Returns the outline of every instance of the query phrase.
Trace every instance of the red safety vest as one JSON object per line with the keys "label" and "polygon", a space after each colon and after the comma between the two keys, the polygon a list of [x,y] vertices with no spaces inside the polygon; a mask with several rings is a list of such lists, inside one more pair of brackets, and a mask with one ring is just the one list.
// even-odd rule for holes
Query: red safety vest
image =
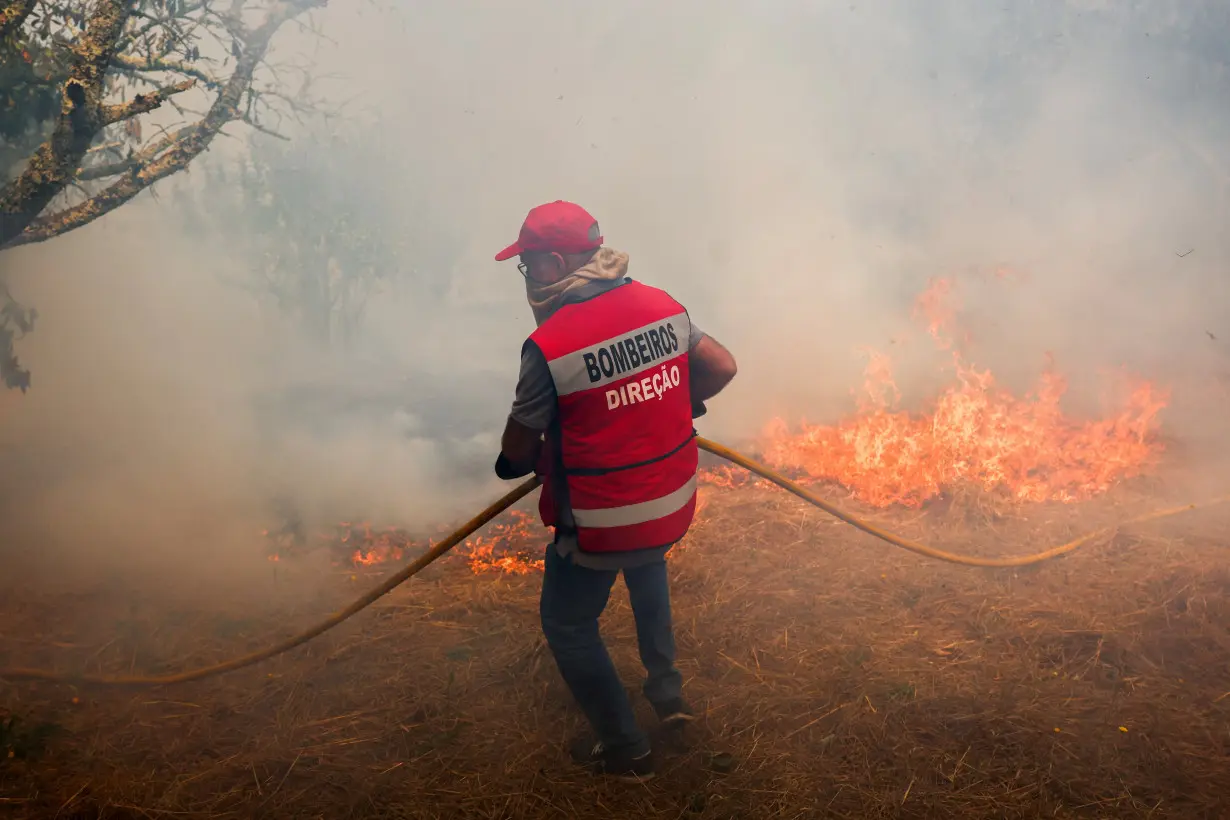
{"label": "red safety vest", "polygon": [[695,514],[698,453],[693,425],[688,362],[689,318],[684,308],[663,291],[632,280],[594,298],[561,307],[529,337],[527,344],[537,345],[547,361],[557,394],[558,414],[537,470],[544,478],[539,510],[545,526],[560,526],[555,495],[566,491],[580,551],[595,553],[625,552],[670,546],[686,535]]}

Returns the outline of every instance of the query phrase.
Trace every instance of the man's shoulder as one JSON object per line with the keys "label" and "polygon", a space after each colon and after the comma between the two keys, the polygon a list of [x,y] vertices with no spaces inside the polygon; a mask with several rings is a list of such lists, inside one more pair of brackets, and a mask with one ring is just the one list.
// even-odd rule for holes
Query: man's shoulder
{"label": "man's shoulder", "polygon": [[623,276],[618,285],[613,285],[590,297],[567,304],[551,315],[527,337],[525,344],[531,345],[549,357],[561,339],[573,339],[576,334],[587,335],[591,330],[596,314],[590,311],[600,311],[605,315],[632,316],[658,312],[662,315],[687,314],[687,309],[665,289]]}
{"label": "man's shoulder", "polygon": [[528,362],[531,363],[536,359],[541,359],[545,361],[543,350],[532,332],[522,343],[521,354],[523,365]]}
{"label": "man's shoulder", "polygon": [[627,278],[627,284],[632,286],[632,292],[639,294],[644,298],[648,298],[661,299],[682,307],[682,302],[678,299],[666,288]]}

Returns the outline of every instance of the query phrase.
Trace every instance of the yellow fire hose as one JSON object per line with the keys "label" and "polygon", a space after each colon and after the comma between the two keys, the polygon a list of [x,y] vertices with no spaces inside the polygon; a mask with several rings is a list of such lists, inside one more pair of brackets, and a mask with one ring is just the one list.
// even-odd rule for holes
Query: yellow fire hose
{"label": "yellow fire hose", "polygon": [[[253,665],[298,647],[350,618],[415,575],[535,489],[540,481],[532,477],[514,488],[421,556],[345,608],[303,632],[265,649],[213,665],[171,675],[114,677],[78,675],[28,668],[0,669],[0,680],[37,680],[85,685],[126,686],[153,686],[197,681]],[[1171,516],[1194,509],[1230,501],[1230,495],[1217,498],[1202,505],[1192,504],[1151,512],[1087,534],[1065,544],[1035,554],[1002,558],[983,558],[952,553],[899,537],[845,512],[775,471],[728,448],[702,437],[697,439],[700,447],[756,474],[854,527],[891,544],[927,557],[971,567],[1019,567],[1038,563],[1066,554],[1095,539],[1111,533],[1120,527]]]}

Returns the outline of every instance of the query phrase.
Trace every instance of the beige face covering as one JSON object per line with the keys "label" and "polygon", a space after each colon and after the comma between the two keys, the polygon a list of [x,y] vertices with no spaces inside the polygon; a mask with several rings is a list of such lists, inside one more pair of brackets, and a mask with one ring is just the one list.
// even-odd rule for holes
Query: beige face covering
{"label": "beige face covering", "polygon": [[625,253],[604,247],[599,249],[588,264],[554,283],[545,286],[526,276],[527,299],[532,309],[536,323],[540,325],[565,303],[567,294],[596,281],[615,281],[626,275],[628,268],[629,256]]}

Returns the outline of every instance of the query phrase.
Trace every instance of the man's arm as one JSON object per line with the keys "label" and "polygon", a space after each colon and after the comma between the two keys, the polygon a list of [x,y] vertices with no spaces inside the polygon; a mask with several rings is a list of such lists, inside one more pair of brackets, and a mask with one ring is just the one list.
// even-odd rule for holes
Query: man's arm
{"label": "man's arm", "polygon": [[554,386],[547,363],[540,350],[534,344],[527,344],[523,350],[515,398],[501,438],[501,451],[496,463],[496,474],[504,480],[522,477],[533,471],[542,445],[542,434],[549,426],[556,412],[556,398]]}
{"label": "man's arm", "polygon": [[725,388],[737,373],[737,366],[734,358],[727,349],[710,336],[698,331],[699,336],[689,350],[690,391],[695,418],[705,413],[704,402],[715,396]]}
{"label": "man's arm", "polygon": [[501,452],[496,463],[496,472],[499,477],[506,480],[519,478],[533,472],[542,444],[542,431],[532,429],[520,423],[511,416],[507,419],[501,442]]}

